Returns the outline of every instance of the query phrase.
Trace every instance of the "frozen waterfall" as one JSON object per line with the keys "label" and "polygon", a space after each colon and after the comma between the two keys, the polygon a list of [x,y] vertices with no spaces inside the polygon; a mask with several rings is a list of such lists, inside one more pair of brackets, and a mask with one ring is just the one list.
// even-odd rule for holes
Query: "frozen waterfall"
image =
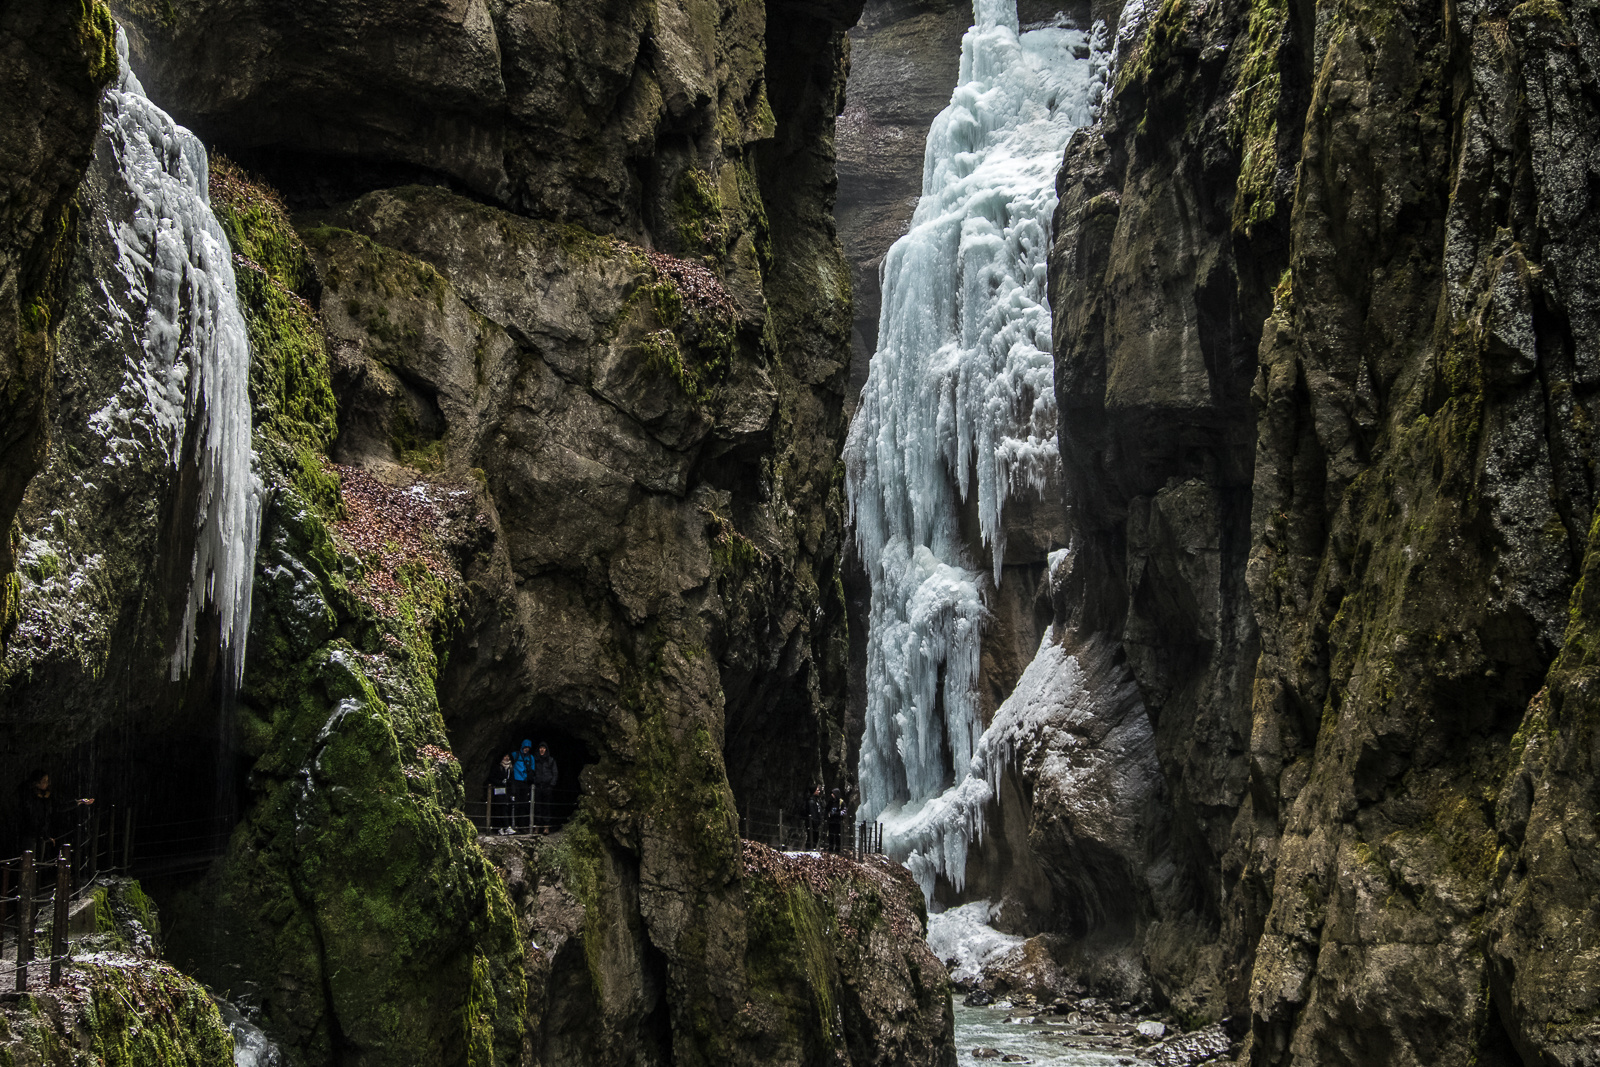
{"label": "frozen waterfall", "polygon": [[[1091,120],[1106,80],[1106,34],[1100,24],[1091,32],[1054,27],[1019,33],[1015,0],[975,0],[976,25],[964,36],[958,85],[928,134],[922,196],[908,232],[885,257],[879,343],[845,449],[847,494],[855,533],[871,585],[868,644],[866,724],[859,768],[862,818],[886,817],[888,848],[904,857],[910,844],[894,840],[895,827],[950,791],[969,791],[952,826],[963,859],[989,773],[969,778],[982,727],[976,696],[986,581],[999,583],[1005,550],[1002,512],[1008,497],[1041,489],[1058,464],[1050,311],[1047,303],[1046,268],[1057,173],[1070,132]],[[992,555],[992,576],[981,573],[977,547],[964,543],[959,528],[959,508],[975,494],[980,537]]]}
{"label": "frozen waterfall", "polygon": [[229,242],[209,206],[207,153],[200,141],[149,100],[129,67],[127,41],[120,28],[116,38],[122,74],[104,99],[102,134],[131,213],[106,220],[118,257],[116,267],[129,296],[120,306],[142,310],[144,320],[121,324],[139,338],[139,357],[129,359],[120,391],[90,421],[109,442],[109,463],[131,462],[148,442],[161,446],[174,470],[181,465],[186,435],[194,441],[197,476],[196,538],[187,603],[171,669],[174,681],[186,675],[194,654],[199,621],[208,606],[216,611],[233,684],[242,676],[262,490],[251,447],[251,411],[248,389],[250,351],[245,322],[238,307]]}

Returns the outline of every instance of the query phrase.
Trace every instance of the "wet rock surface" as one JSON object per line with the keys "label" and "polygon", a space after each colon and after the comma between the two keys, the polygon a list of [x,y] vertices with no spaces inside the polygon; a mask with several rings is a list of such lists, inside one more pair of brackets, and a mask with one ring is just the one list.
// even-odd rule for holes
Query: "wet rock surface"
{"label": "wet rock surface", "polygon": [[[9,529],[25,487],[44,459],[48,432],[48,404],[56,335],[65,307],[64,276],[76,240],[74,193],[90,162],[99,125],[99,93],[118,71],[109,14],[101,2],[82,5],[42,5],[14,1],[0,5],[0,91],[11,104],[0,124],[0,314],[0,490],[0,529]],[[7,637],[16,621],[17,599],[12,538],[0,538],[0,641]]]}
{"label": "wet rock surface", "polygon": [[[1139,891],[1146,908],[1134,935],[1157,991],[1188,1014],[1251,1019],[1243,1055],[1251,1064],[1584,1062],[1594,1039],[1592,966],[1575,939],[1593,923],[1571,909],[1596,884],[1589,821],[1558,847],[1546,828],[1595,783],[1589,734],[1590,702],[1573,687],[1588,653],[1593,443],[1594,261],[1571,253],[1600,239],[1589,156],[1600,114],[1593,63],[1595,7],[1399,11],[1393,22],[1364,7],[1258,9],[1227,3],[1185,13],[1165,7],[1125,58],[1104,123],[1077,136],[1064,163],[1052,271],[1063,455],[1081,566],[1058,610],[1063,624],[1117,636],[1149,709],[1172,816],[1172,866]],[[1565,938],[1540,942],[1549,914],[1568,924]]]}
{"label": "wet rock surface", "polygon": [[[832,222],[833,120],[840,106],[851,5],[637,4],[558,12],[544,4],[286,6],[119,4],[150,94],[249,165],[213,170],[254,355],[249,385],[268,508],[262,529],[246,683],[223,717],[210,701],[212,672],[179,687],[154,684],[167,663],[123,630],[165,642],[169,600],[189,576],[159,551],[191,513],[183,474],[155,463],[120,496],[79,492],[76,475],[105,467],[108,442],[63,432],[26,519],[38,562],[25,589],[44,617],[69,617],[98,661],[46,628],[8,653],[38,666],[8,705],[65,704],[55,735],[30,734],[30,752],[92,745],[98,731],[143,723],[166,768],[205,766],[203,782],[170,772],[160,801],[177,807],[224,794],[240,816],[224,856],[200,879],[170,888],[186,965],[215,982],[250,982],[266,1029],[301,1063],[526,1063],[764,1062],[775,1033],[806,1063],[849,1036],[851,1062],[925,1064],[947,1057],[947,1002],[900,874],[881,872],[827,907],[778,876],[773,900],[747,900],[736,810],[788,803],[802,782],[845,778],[839,445],[850,326],[848,273]],[[553,732],[586,799],[564,837],[575,873],[538,943],[583,980],[538,987],[506,897],[465,816],[493,754],[525,730]],[[57,414],[77,426],[125,361],[97,328],[117,316],[92,290],[111,253],[103,240],[81,262],[75,358],[57,380]],[[744,952],[764,936],[816,948],[823,930],[850,987],[795,970],[790,956]],[[72,584],[99,544],[110,579]],[[883,914],[852,911],[851,892],[876,899]],[[230,733],[234,759],[216,760],[217,735]],[[121,684],[95,684],[107,655]]]}
{"label": "wet rock surface", "polygon": [[[752,983],[734,1022],[743,1051],[722,1062],[804,1063],[825,1054],[841,1064],[907,1067],[954,1065],[948,989],[922,939],[924,921],[919,890],[904,870],[877,858],[860,863],[829,855],[788,855],[745,841],[741,869],[742,892],[752,920],[740,952]],[[610,954],[596,954],[587,939],[613,937],[592,910],[604,904],[584,901],[586,873],[562,833],[546,838],[484,837],[479,842],[503,875],[525,940],[533,1063],[593,1062],[627,1050],[619,1035],[618,1006],[648,999],[637,983],[654,981],[649,970],[613,969]],[[611,991],[599,1000],[582,995],[586,985]]]}

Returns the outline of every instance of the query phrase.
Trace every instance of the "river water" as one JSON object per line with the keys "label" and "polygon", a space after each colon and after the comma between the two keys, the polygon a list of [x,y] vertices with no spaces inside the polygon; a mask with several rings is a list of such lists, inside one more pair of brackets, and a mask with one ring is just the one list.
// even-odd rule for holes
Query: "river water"
{"label": "river water", "polygon": [[[957,999],[955,1006],[955,1037],[959,1064],[963,1067],[979,1064],[999,1064],[1004,1056],[1020,1056],[1026,1059],[1007,1061],[1075,1067],[1110,1067],[1119,1063],[1137,1062],[1128,1049],[1104,1046],[1105,1039],[1078,1033],[1063,1020],[1052,1016],[1048,1022],[1007,1022],[1008,1010],[989,1007],[966,1007]],[[977,1057],[973,1054],[976,1049],[994,1049],[1000,1056]]]}

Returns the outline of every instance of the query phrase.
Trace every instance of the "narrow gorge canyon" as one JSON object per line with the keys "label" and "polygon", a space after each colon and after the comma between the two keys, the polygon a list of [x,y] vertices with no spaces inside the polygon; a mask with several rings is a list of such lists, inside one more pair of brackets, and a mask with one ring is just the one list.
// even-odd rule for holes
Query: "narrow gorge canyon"
{"label": "narrow gorge canyon", "polygon": [[[956,1067],[985,1059],[1080,1064],[1600,1066],[1600,599],[1587,585],[1600,545],[1600,2],[1488,0],[1381,7],[1343,0],[0,0],[0,732],[0,1064],[569,1067],[761,1064]],[[800,797],[840,790],[844,848],[823,849]],[[526,793],[495,776],[525,738],[556,756]]]}

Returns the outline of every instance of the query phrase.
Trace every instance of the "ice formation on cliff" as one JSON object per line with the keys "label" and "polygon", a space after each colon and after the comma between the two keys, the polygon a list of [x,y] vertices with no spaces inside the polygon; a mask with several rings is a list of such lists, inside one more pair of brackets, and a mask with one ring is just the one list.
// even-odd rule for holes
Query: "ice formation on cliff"
{"label": "ice formation on cliff", "polygon": [[968,848],[983,832],[985,809],[998,792],[1001,774],[1012,759],[1018,738],[1036,734],[1045,721],[1080,709],[1091,715],[1096,695],[1085,683],[1079,661],[1064,649],[1054,628],[1046,633],[1035,656],[974,747],[974,752],[955,785],[934,796],[895,807],[883,815],[886,851],[903,861],[930,900],[937,877],[945,876],[958,891],[964,886]]}
{"label": "ice formation on cliff", "polygon": [[992,580],[998,583],[1005,552],[1002,512],[1008,496],[1040,489],[1058,463],[1050,317],[1045,272],[1057,170],[1070,132],[1090,120],[1106,80],[1106,32],[1049,27],[1019,34],[1015,0],[976,0],[976,24],[963,39],[959,79],[950,104],[932,124],[927,143],[922,195],[908,232],[885,257],[879,343],[845,449],[847,493],[856,537],[870,580],[866,724],[860,758],[861,816],[910,816],[968,773],[981,726],[975,695],[986,582],[960,532],[959,509],[975,494],[979,535],[992,554]]}
{"label": "ice formation on cliff", "polygon": [[986,968],[998,962],[1017,950],[1024,943],[1024,938],[999,932],[988,925],[999,909],[991,901],[976,901],[929,916],[926,940],[931,951],[943,962],[956,961],[949,975],[957,984],[980,978]]}
{"label": "ice formation on cliff", "polygon": [[251,447],[251,410],[248,389],[250,350],[245,323],[238,306],[229,242],[209,206],[207,153],[199,140],[150,101],[129,66],[126,39],[120,29],[116,38],[122,74],[104,98],[102,134],[132,211],[129,217],[106,219],[118,254],[117,271],[129,297],[111,305],[143,310],[143,320],[120,323],[139,337],[138,358],[129,360],[119,393],[89,420],[108,443],[107,463],[132,462],[132,454],[152,442],[162,447],[172,468],[180,466],[186,435],[193,438],[198,469],[195,548],[190,570],[190,591],[172,666],[173,679],[184,677],[193,658],[199,621],[208,605],[216,611],[234,683],[242,676],[262,490]]}

